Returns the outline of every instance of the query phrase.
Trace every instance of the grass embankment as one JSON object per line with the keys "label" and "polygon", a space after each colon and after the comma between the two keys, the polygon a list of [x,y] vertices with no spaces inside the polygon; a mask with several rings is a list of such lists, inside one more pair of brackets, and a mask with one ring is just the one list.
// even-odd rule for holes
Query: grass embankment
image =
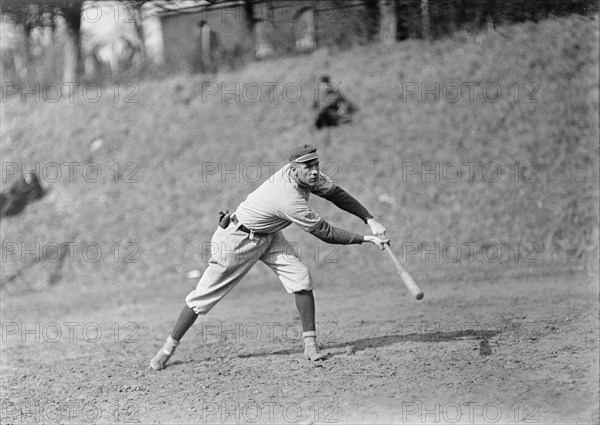
{"label": "grass embankment", "polygon": [[[17,255],[3,257],[2,277],[5,288],[20,289],[42,285],[57,266],[48,261],[30,266],[21,261],[21,249],[38,246],[41,251],[56,242],[98,243],[103,253],[98,262],[82,261],[81,245],[74,248],[74,261],[64,261],[62,284],[92,291],[117,288],[133,293],[145,287],[170,291],[169,282],[180,281],[186,271],[203,265],[202,247],[212,237],[219,209],[233,208],[270,173],[268,162],[284,163],[292,146],[308,143],[318,146],[326,170],[385,223],[398,251],[426,242],[430,248],[439,243],[440,264],[457,255],[455,246],[461,247],[460,262],[470,264],[467,243],[477,243],[474,262],[486,262],[479,248],[486,244],[503,243],[503,262],[524,264],[525,246],[536,251],[528,258],[543,261],[546,255],[585,259],[597,255],[598,119],[598,17],[572,17],[498,28],[495,34],[462,34],[430,43],[412,40],[391,47],[367,46],[340,53],[318,51],[311,55],[253,64],[243,70],[211,76],[177,76],[165,81],[141,82],[131,104],[123,101],[134,89],[121,86],[119,101],[114,101],[115,90],[104,89],[99,103],[84,102],[78,91],[74,102],[36,103],[30,94],[25,103],[13,100],[2,105],[2,162],[46,166],[48,197],[28,207],[21,217],[2,219],[2,241],[19,244]],[[313,127],[314,82],[326,72],[361,109],[353,124],[318,133]],[[340,265],[364,277],[379,253],[365,247],[336,250]],[[359,221],[316,199],[313,205],[330,222],[347,229],[368,231]],[[293,228],[286,235],[304,246],[303,259],[314,267],[315,239]],[[102,177],[96,184],[85,180],[83,170],[88,160],[101,165]],[[56,174],[49,164],[76,162],[71,182],[67,165],[61,165],[62,177],[54,184],[47,180]],[[230,94],[223,103],[221,83],[232,89],[239,82],[242,93],[239,102]],[[439,103],[432,94],[421,100],[422,84],[431,90],[439,82]],[[429,267],[437,260],[430,254],[423,262],[417,253],[409,260]],[[215,83],[220,93],[203,98],[203,90]],[[323,263],[329,248],[320,243],[317,263]],[[90,143],[102,137],[103,146],[92,153]],[[21,270],[23,275],[6,285],[6,278]],[[90,167],[86,176],[94,180],[96,167]],[[127,254],[140,263],[124,263]],[[513,257],[518,244],[522,256]],[[256,100],[257,84],[262,91]],[[97,256],[91,248],[87,257]]]}

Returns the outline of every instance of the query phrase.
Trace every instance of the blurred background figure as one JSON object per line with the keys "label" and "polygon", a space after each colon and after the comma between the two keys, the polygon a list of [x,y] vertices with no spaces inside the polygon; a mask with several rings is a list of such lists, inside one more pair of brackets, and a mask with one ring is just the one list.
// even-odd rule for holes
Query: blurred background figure
{"label": "blurred background figure", "polygon": [[87,55],[85,63],[85,70],[88,79],[92,80],[98,78],[109,78],[115,82],[121,74],[131,68],[139,59],[140,48],[126,37],[121,36],[114,38],[107,42],[97,42],[91,46]]}
{"label": "blurred background figure", "polygon": [[0,71],[3,81],[8,80],[23,80],[27,75],[27,70],[28,54],[27,50],[28,44],[27,36],[25,26],[18,22],[17,18],[13,15],[7,14],[2,14],[2,18],[0,22],[0,38],[2,41],[0,44]]}
{"label": "blurred background figure", "polygon": [[319,109],[315,123],[316,128],[319,129],[326,127],[338,126],[338,125],[351,122],[354,113],[359,109],[341,93],[337,84],[333,83],[328,75],[322,76],[317,96],[313,105],[314,109]]}
{"label": "blurred background figure", "polygon": [[142,2],[93,2],[85,1],[82,7],[81,38],[81,58],[86,81],[116,81],[124,77],[125,72],[134,73],[139,70],[145,56],[144,41],[141,26],[141,9]]}

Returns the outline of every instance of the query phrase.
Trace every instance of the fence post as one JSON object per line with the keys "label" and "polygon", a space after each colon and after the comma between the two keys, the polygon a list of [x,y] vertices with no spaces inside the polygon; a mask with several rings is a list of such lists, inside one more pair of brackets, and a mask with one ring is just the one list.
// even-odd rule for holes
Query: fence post
{"label": "fence post", "polygon": [[314,42],[315,50],[319,48],[319,37],[318,33],[319,29],[319,4],[318,0],[314,0],[313,2],[314,24]]}
{"label": "fence post", "polygon": [[423,38],[427,40],[431,39],[430,38],[430,29],[429,6],[429,1],[427,0],[421,0],[422,25],[423,31]]}
{"label": "fence post", "polygon": [[396,15],[396,0],[380,0],[380,39],[383,44],[387,45],[391,45],[395,43],[397,30]]}

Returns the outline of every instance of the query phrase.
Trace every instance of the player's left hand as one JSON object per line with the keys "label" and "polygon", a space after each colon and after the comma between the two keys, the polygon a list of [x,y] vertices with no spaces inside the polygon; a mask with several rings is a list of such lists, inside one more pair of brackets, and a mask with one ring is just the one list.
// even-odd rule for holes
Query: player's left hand
{"label": "player's left hand", "polygon": [[381,237],[385,238],[386,228],[380,223],[373,218],[370,218],[367,222],[367,223],[370,227],[373,234],[378,236]]}
{"label": "player's left hand", "polygon": [[365,235],[364,237],[364,241],[373,243],[374,244],[379,247],[379,249],[383,250],[384,248],[384,244],[389,244],[389,240],[387,238],[379,236],[369,235]]}

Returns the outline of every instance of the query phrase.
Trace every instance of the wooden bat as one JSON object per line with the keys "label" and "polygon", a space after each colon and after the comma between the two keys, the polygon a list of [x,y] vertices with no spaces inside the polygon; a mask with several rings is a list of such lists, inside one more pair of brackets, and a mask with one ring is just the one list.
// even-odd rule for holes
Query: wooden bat
{"label": "wooden bat", "polygon": [[384,248],[394,263],[401,278],[403,282],[410,292],[417,300],[421,300],[424,296],[423,292],[409,272],[406,269],[390,248],[389,244],[384,244]]}

